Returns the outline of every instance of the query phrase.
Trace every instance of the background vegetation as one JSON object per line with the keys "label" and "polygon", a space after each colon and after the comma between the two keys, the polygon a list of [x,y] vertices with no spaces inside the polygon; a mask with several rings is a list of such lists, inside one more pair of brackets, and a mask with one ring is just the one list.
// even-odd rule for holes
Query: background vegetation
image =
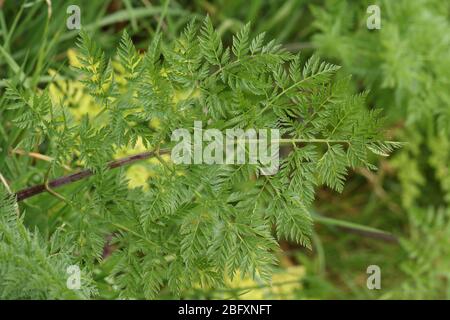
{"label": "background vegetation", "polygon": [[[124,29],[128,31],[138,50],[144,51],[160,31],[167,42],[176,39],[191,18],[202,19],[207,14],[226,44],[232,43],[232,36],[250,21],[252,37],[266,31],[267,39],[275,39],[291,52],[310,56],[315,53],[340,66],[339,78],[352,73],[351,87],[354,93],[368,91],[366,106],[367,110],[379,110],[386,120],[385,139],[408,142],[388,158],[373,157],[379,170],[356,169],[352,171],[341,195],[324,186],[318,190],[311,214],[315,221],[311,251],[290,241],[281,241],[280,266],[272,277],[272,286],[247,278],[230,280],[223,289],[192,288],[181,293],[182,298],[229,298],[352,299],[391,298],[446,299],[450,297],[450,208],[450,55],[450,3],[438,0],[358,1],[346,0],[228,1],[152,1],[148,0],[100,1],[0,1],[0,172],[3,186],[15,191],[44,181],[50,159],[44,154],[45,146],[31,154],[21,153],[16,147],[22,138],[23,130],[12,122],[20,111],[7,109],[5,89],[8,80],[22,83],[27,90],[38,91],[48,85],[50,96],[56,101],[64,100],[74,118],[79,120],[85,112],[95,116],[99,112],[94,101],[83,88],[73,67],[78,67],[76,39],[78,32],[66,29],[67,5],[74,4],[80,5],[82,26],[109,57],[114,55]],[[43,274],[34,285],[48,288],[47,292],[37,293],[35,297],[79,298],[88,297],[95,290],[100,298],[116,298],[117,294],[103,277],[114,267],[114,262],[101,263],[92,276],[97,282],[96,288],[87,285],[80,293],[66,289],[62,266],[69,258],[62,253],[69,244],[50,242],[68,217],[60,200],[48,194],[43,194],[20,204],[20,210],[26,213],[23,223],[8,218],[15,214],[13,203],[2,217],[2,243],[19,243],[12,238],[19,235],[25,238],[25,248],[0,245],[0,257],[9,257],[8,252],[22,250],[42,259],[37,268]],[[0,293],[5,297],[21,297],[21,288],[10,284],[22,284],[34,277],[29,268],[11,271],[10,264],[2,260],[0,264]],[[157,173],[154,162],[131,166],[125,173],[130,180],[129,187],[142,186]],[[382,290],[368,290],[366,286],[366,267],[377,264],[382,270]],[[366,29],[367,6],[377,3],[381,9],[381,30]],[[45,258],[45,245],[58,247],[63,256],[53,260]],[[64,193],[75,193],[83,188],[83,183],[66,187]],[[119,156],[142,151],[144,147],[139,145],[132,150],[124,150]],[[163,291],[156,298],[173,298],[168,292]],[[59,279],[63,282],[49,282],[45,279]]]}

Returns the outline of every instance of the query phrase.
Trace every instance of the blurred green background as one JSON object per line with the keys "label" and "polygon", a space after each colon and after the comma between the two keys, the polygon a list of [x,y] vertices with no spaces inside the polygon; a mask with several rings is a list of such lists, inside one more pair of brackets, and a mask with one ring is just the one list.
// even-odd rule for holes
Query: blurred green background
{"label": "blurred green background", "polygon": [[[387,120],[386,139],[406,142],[405,146],[391,157],[378,160],[378,172],[360,170],[352,172],[342,195],[325,188],[319,190],[314,209],[316,220],[312,251],[287,242],[281,244],[283,251],[280,268],[274,277],[272,288],[250,280],[234,281],[227,290],[207,292],[195,289],[185,293],[186,298],[356,299],[389,298],[445,299],[450,298],[450,80],[450,2],[438,0],[322,0],[256,0],[188,1],[114,0],[106,1],[60,0],[44,1],[0,0],[0,167],[16,189],[31,177],[18,176],[21,169],[29,163],[21,157],[7,162],[7,152],[15,137],[14,129],[7,125],[8,115],[4,107],[4,79],[19,79],[35,90],[50,83],[53,92],[70,102],[74,115],[91,111],[69,65],[76,63],[74,55],[77,32],[68,30],[66,24],[68,5],[78,5],[81,10],[81,24],[104,49],[112,55],[123,29],[127,29],[138,48],[145,49],[157,31],[162,31],[166,39],[173,39],[191,19],[209,15],[217,29],[227,40],[247,22],[251,21],[253,34],[265,32],[292,52],[302,51],[307,56],[318,52],[322,58],[343,66],[341,75],[352,74],[354,92],[370,91],[367,108],[379,108]],[[379,265],[382,275],[382,289],[370,291],[366,285],[367,275],[366,270],[369,265]],[[367,29],[368,7],[374,3],[381,8],[381,29],[372,30]],[[145,174],[131,169],[128,173],[131,178]],[[366,228],[376,228],[390,234],[381,234]],[[49,201],[47,205],[48,211],[56,203]],[[39,221],[28,221],[30,227]]]}

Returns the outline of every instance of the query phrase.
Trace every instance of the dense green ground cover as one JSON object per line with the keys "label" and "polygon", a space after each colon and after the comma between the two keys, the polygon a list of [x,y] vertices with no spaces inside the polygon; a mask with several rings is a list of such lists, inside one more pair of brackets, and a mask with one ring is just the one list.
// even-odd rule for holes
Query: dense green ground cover
{"label": "dense green ground cover", "polygon": [[[366,26],[368,1],[238,1],[0,1],[0,167],[2,194],[0,225],[0,293],[2,297],[73,298],[171,298],[175,297],[338,298],[449,298],[450,246],[449,212],[450,190],[450,62],[449,3],[436,0],[376,1],[381,9],[381,30],[368,30]],[[293,237],[287,227],[281,227],[280,249],[274,254],[270,227],[249,242],[255,247],[263,247],[258,257],[263,263],[277,261],[274,275],[265,275],[272,280],[272,288],[264,281],[264,271],[252,280],[252,261],[237,266],[244,280],[231,279],[232,274],[214,272],[208,262],[195,260],[194,255],[203,250],[222,260],[243,263],[239,254],[230,257],[194,237],[172,238],[165,248],[144,242],[156,239],[163,228],[128,232],[129,226],[150,206],[137,201],[157,188],[170,188],[168,181],[160,178],[172,169],[160,165],[157,159],[109,173],[102,171],[102,165],[109,160],[140,152],[155,144],[180,123],[178,117],[165,117],[163,106],[168,103],[184,108],[217,89],[221,79],[215,77],[208,82],[198,68],[180,63],[180,51],[196,61],[198,52],[211,68],[220,70],[239,54],[239,50],[231,52],[231,60],[214,61],[220,37],[225,46],[233,46],[233,34],[237,34],[250,21],[249,40],[265,32],[265,43],[272,39],[283,45],[284,52],[267,50],[274,56],[249,65],[257,74],[283,78],[276,66],[302,51],[299,71],[313,54],[342,67],[335,76],[332,64],[323,69],[328,76],[310,84],[314,89],[346,81],[345,94],[359,97],[353,112],[361,116],[378,114],[384,117],[382,139],[407,142],[389,158],[368,153],[365,160],[377,166],[378,171],[371,171],[360,164],[350,169],[342,193],[336,193],[337,183],[319,184],[313,203],[306,207],[315,224],[310,233],[301,224]],[[44,193],[16,204],[6,195],[87,166],[98,171],[95,177],[60,188],[57,194]],[[119,108],[100,113],[102,108],[117,92],[140,96],[147,101],[154,101],[142,118],[136,118]],[[158,54],[164,55],[164,62],[149,74],[150,80],[163,85],[167,95],[146,94],[139,88],[138,63],[152,65]],[[285,112],[276,109],[260,119],[253,114],[240,113],[232,108],[221,114],[223,105],[217,103],[215,117],[217,121],[238,117],[240,122],[270,125]],[[200,26],[207,14],[217,32],[202,36],[210,41],[196,42],[189,32],[180,38],[185,27],[195,17]],[[81,7],[81,21],[86,34],[82,47],[77,46],[78,31],[66,30],[67,8],[72,3]],[[116,132],[105,129],[105,141],[115,134],[126,139],[113,145],[104,142],[83,115],[87,113],[95,121],[114,123]],[[66,266],[77,263],[83,268],[82,290],[66,288]],[[366,268],[370,265],[379,265],[382,273],[382,290],[368,290]],[[181,222],[188,236],[199,212],[186,209],[191,220],[166,221],[156,221],[177,231]],[[244,70],[234,72],[242,79],[240,85],[264,91],[265,85],[246,75]],[[297,101],[323,99],[319,90],[305,91],[300,96],[286,97]],[[174,248],[184,242],[184,266],[172,263]],[[244,223],[248,236],[264,223],[256,216]],[[158,216],[170,211],[170,199],[162,199],[154,210]],[[274,200],[278,190],[286,191],[277,185],[265,196]],[[101,62],[100,47],[112,61],[111,65]],[[248,104],[258,104],[261,98],[243,95]],[[202,92],[189,91],[193,83],[202,83]],[[278,207],[268,207],[277,224]],[[307,193],[308,185],[300,185],[295,194]],[[199,173],[193,172],[189,184],[199,181]],[[143,125],[129,128],[120,119]],[[65,130],[65,116],[69,117],[72,130]],[[228,173],[210,172],[210,180]],[[65,106],[49,111],[48,104]],[[311,251],[300,244],[309,244],[303,237],[310,239]],[[117,216],[117,207],[129,217]],[[200,203],[212,204],[212,196]],[[122,38],[125,28],[131,38]],[[242,56],[249,54],[242,44]],[[328,150],[319,146],[319,155]],[[182,277],[188,265],[192,270]],[[35,107],[27,113],[27,104]],[[111,86],[112,72],[116,83]],[[89,80],[83,86],[79,79]],[[134,266],[136,272],[125,272]],[[162,35],[159,46],[154,43]],[[147,59],[138,58],[146,52]]]}

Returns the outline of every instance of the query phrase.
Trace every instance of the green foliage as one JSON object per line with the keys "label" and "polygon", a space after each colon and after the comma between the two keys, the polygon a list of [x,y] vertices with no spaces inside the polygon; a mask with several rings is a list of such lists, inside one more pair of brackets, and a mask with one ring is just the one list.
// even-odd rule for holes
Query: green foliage
{"label": "green foliage", "polygon": [[[136,50],[128,34],[124,32],[117,54],[126,81],[117,81],[120,76],[113,66],[114,57],[109,59],[85,30],[79,34],[80,64],[79,70],[86,88],[102,109],[96,117],[85,116],[79,123],[68,115],[62,103],[52,103],[47,90],[30,92],[14,82],[9,83],[8,96],[10,105],[25,111],[15,119],[34,129],[24,131],[17,145],[28,149],[45,144],[46,152],[54,158],[48,170],[50,174],[61,172],[64,164],[89,168],[97,174],[75,192],[64,195],[65,201],[58,214],[64,214],[64,226],[57,237],[71,244],[60,249],[65,256],[49,267],[52,277],[59,279],[70,256],[89,273],[100,269],[103,276],[96,280],[97,286],[119,298],[156,298],[164,288],[178,297],[191,287],[212,288],[224,286],[226,277],[247,276],[269,280],[279,251],[278,239],[287,239],[311,248],[312,220],[309,213],[317,186],[324,184],[337,191],[342,191],[349,167],[371,167],[369,156],[371,152],[384,154],[398,145],[381,142],[379,114],[364,109],[365,94],[353,95],[348,78],[334,79],[338,66],[320,61],[315,55],[306,60],[285,50],[274,41],[265,43],[263,34],[250,39],[248,24],[235,35],[231,49],[225,46],[207,17],[200,28],[192,21],[176,41],[166,42],[156,35],[143,56]],[[155,167],[155,176],[148,181],[149,191],[139,188],[129,189],[121,171],[107,171],[105,165],[121,148],[135,146],[139,139],[147,148],[162,152],[173,145],[170,141],[172,131],[179,128],[192,128],[194,120],[201,120],[205,129],[254,128],[277,128],[283,133],[280,142],[287,150],[279,172],[271,177],[259,175],[260,165],[175,165],[156,154],[161,165]],[[4,208],[7,219],[0,228],[11,228],[12,203]],[[39,246],[38,254],[46,259],[58,259],[44,246]],[[46,284],[30,288],[30,296],[38,296]],[[64,280],[53,280],[57,289],[65,285]],[[1,293],[7,297],[18,297],[5,289]],[[104,254],[104,247],[113,248],[110,257]],[[1,273],[8,266],[1,258]],[[148,126],[151,121],[160,123],[157,127]],[[16,269],[24,268],[19,260]],[[32,254],[26,259],[39,259]]]}
{"label": "green foliage", "polygon": [[[382,28],[374,32],[363,27],[367,18],[364,10],[371,2],[366,1],[357,6],[347,1],[327,1],[325,7],[314,7],[313,11],[317,19],[314,24],[321,31],[313,38],[319,50],[330,57],[338,58],[348,72],[356,75],[371,91],[370,101],[384,107],[392,123],[404,120],[405,129],[397,135],[409,142],[407,146],[393,162],[400,173],[400,179],[405,192],[402,196],[404,205],[409,208],[422,203],[421,195],[428,199],[428,194],[419,192],[422,182],[430,169],[434,172],[435,179],[440,180],[443,188],[442,192],[447,194],[446,179],[441,173],[443,167],[448,167],[448,162],[444,164],[448,156],[448,148],[440,148],[440,155],[436,155],[435,140],[445,144],[450,139],[449,116],[449,106],[450,96],[444,88],[448,86],[450,59],[447,53],[450,48],[450,40],[448,36],[436,37],[437,34],[446,34],[450,27],[448,20],[448,4],[437,1],[380,1],[382,16]],[[432,204],[437,205],[444,204],[439,201]],[[430,156],[425,156],[424,148]]]}
{"label": "green foliage", "polygon": [[90,277],[85,273],[83,277],[81,290],[69,290],[66,285],[67,278],[66,269],[73,261],[71,248],[72,244],[61,237],[61,229],[57,230],[48,241],[44,240],[36,229],[33,233],[24,228],[23,218],[19,216],[19,209],[12,196],[6,192],[3,187],[0,187],[0,267],[0,298],[5,299],[15,298],[20,299],[60,299],[89,298],[94,292]]}
{"label": "green foliage", "polygon": [[409,216],[411,225],[409,238],[402,241],[402,246],[408,255],[401,265],[401,269],[408,275],[407,279],[389,296],[411,299],[448,299],[450,295],[448,284],[450,265],[449,254],[450,222],[448,209],[445,208],[422,210],[416,208],[411,210]]}
{"label": "green foliage", "polygon": [[407,276],[402,290],[396,290],[392,297],[413,298],[448,298],[448,291],[444,288],[448,280],[448,262],[437,257],[446,255],[449,234],[446,225],[449,202],[449,189],[450,151],[448,147],[450,139],[450,92],[447,88],[450,71],[449,3],[440,1],[378,1],[381,11],[381,30],[366,30],[365,23],[368,16],[365,10],[372,2],[363,0],[356,5],[351,1],[337,1],[329,0],[322,6],[313,6],[312,11],[315,17],[314,25],[319,32],[312,38],[321,53],[340,62],[346,71],[355,75],[355,87],[363,86],[371,90],[368,100],[371,105],[382,107],[394,130],[394,139],[408,142],[390,161],[397,179],[387,191],[402,207],[411,234],[405,236],[403,248],[407,256],[404,269]]}

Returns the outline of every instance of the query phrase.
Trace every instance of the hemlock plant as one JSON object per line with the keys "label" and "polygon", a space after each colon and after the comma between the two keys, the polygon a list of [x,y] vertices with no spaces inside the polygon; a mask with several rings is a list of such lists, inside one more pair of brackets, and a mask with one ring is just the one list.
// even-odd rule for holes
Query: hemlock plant
{"label": "hemlock plant", "polygon": [[[273,41],[266,42],[263,34],[249,39],[249,24],[234,36],[231,48],[225,47],[207,17],[199,28],[195,22],[189,24],[179,38],[167,44],[157,35],[143,54],[136,50],[125,31],[117,52],[121,73],[120,82],[112,59],[108,59],[85,31],[80,33],[79,42],[82,82],[102,110],[94,116],[85,116],[79,121],[73,118],[65,105],[51,100],[47,88],[34,92],[14,82],[7,83],[8,108],[17,115],[13,123],[22,132],[13,148],[31,151],[37,147],[52,159],[44,175],[43,187],[16,193],[19,201],[46,190],[60,203],[56,224],[45,232],[25,229],[23,219],[28,218],[5,189],[1,192],[0,217],[0,297],[7,298],[93,298],[100,292],[108,291],[121,298],[156,298],[163,292],[179,298],[189,287],[212,288],[225,286],[225,279],[240,275],[268,280],[277,261],[278,240],[287,239],[309,247],[313,224],[309,212],[317,185],[325,185],[339,192],[343,190],[348,169],[359,167],[375,168],[369,161],[370,154],[386,155],[399,144],[383,141],[379,114],[364,107],[365,92],[353,95],[349,78],[335,78],[337,66],[323,62],[314,56],[306,60],[285,51]],[[259,175],[259,164],[223,165],[174,165],[166,155],[172,147],[171,133],[178,128],[192,128],[195,121],[202,121],[204,129],[255,128],[280,129],[280,169],[272,176]],[[129,188],[122,169],[123,165],[150,157],[158,160],[155,173],[148,181],[148,188]],[[76,188],[56,190],[53,178],[61,175],[68,167],[86,170],[61,180],[65,184],[88,177]],[[66,268],[75,264],[81,268],[81,290],[68,290]],[[135,146],[139,141],[150,151],[134,157],[112,161],[118,150]]]}

